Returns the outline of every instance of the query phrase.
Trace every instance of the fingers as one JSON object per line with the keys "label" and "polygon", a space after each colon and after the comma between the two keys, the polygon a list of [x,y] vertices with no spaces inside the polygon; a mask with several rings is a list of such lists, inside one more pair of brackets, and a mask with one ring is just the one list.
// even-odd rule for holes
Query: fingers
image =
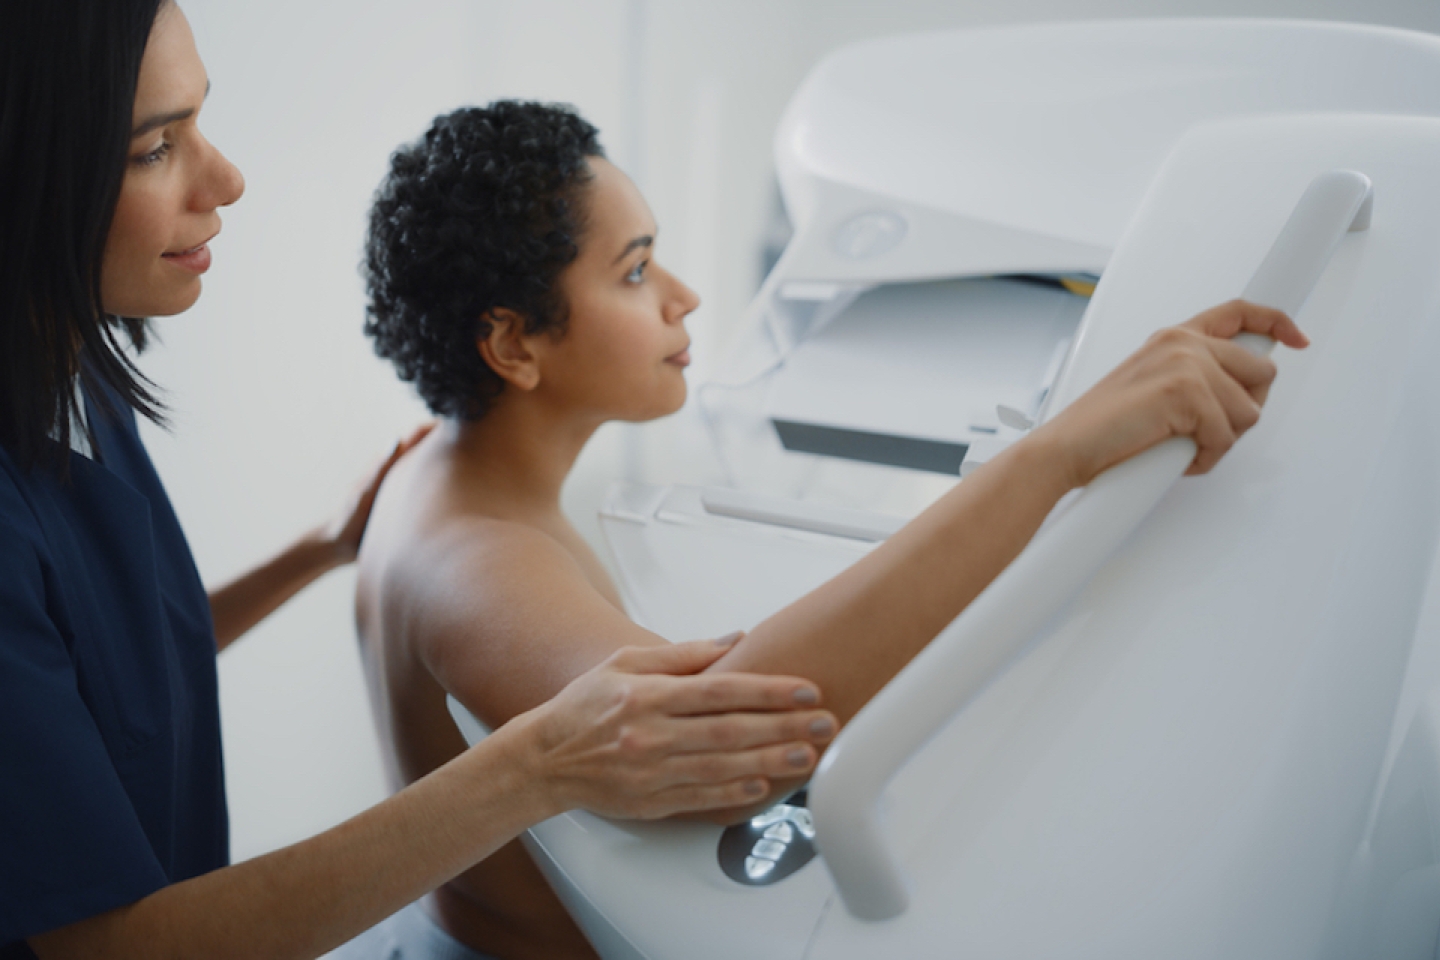
{"label": "fingers", "polygon": [[710,785],[757,779],[778,780],[807,776],[818,761],[820,753],[813,745],[798,742],[738,752],[702,754],[675,757],[668,763],[670,775],[677,785]]}
{"label": "fingers", "polygon": [[367,480],[363,482],[360,498],[364,501],[373,501],[386,477],[395,464],[429,434],[436,425],[433,421],[418,428],[407,437],[397,442],[388,455],[373,468]]}
{"label": "fingers", "polygon": [[1197,455],[1188,472],[1203,473],[1258,420],[1258,407],[1265,402],[1277,370],[1268,357],[1257,357],[1231,339],[1242,332],[1270,338],[1292,347],[1303,348],[1309,341],[1288,317],[1276,310],[1237,300],[1204,311],[1184,324],[1159,330],[1138,350],[1054,420],[1066,426],[1040,431],[1059,452],[1065,479],[1074,486],[1088,484],[1098,473],[1172,436],[1189,436],[1197,443]]}
{"label": "fingers", "polygon": [[1301,349],[1309,345],[1309,340],[1293,321],[1281,311],[1240,300],[1234,300],[1205,311],[1188,321],[1184,326],[1213,337],[1229,339],[1244,331],[1267,336],[1291,348]]}
{"label": "fingers", "polygon": [[810,744],[796,743],[749,751],[673,757],[666,761],[660,776],[669,786],[656,790],[641,802],[641,816],[647,818],[667,816],[677,812],[734,808],[752,804],[766,795],[775,781],[796,780],[808,776],[819,759],[819,752]]}
{"label": "fingers", "polygon": [[712,716],[676,718],[663,734],[668,749],[676,753],[701,753],[721,751],[743,751],[784,743],[797,744],[802,743],[825,744],[833,738],[838,728],[835,717],[826,711],[811,710],[779,713],[735,713]]}
{"label": "fingers", "polygon": [[1216,362],[1204,366],[1211,392],[1223,410],[1229,426],[1237,438],[1242,435],[1258,422],[1265,394],[1274,377],[1275,369],[1268,359],[1253,356],[1245,349],[1229,341],[1211,340],[1209,345]]}
{"label": "fingers", "polygon": [[365,486],[366,492],[373,495],[379,488],[391,468],[407,453],[422,441],[436,427],[436,422],[432,421],[417,428],[408,436],[398,441],[387,456],[377,464]]}
{"label": "fingers", "polygon": [[392,455],[394,459],[398,459],[424,439],[437,426],[437,421],[431,421],[417,428],[397,445],[396,453]]}
{"label": "fingers", "polygon": [[652,817],[688,810],[739,807],[765,798],[773,782],[800,779],[812,772],[822,749],[838,733],[839,725],[833,714],[813,708],[820,696],[815,684],[796,678],[727,673],[676,676],[652,671],[701,669],[730,647],[735,639],[622,650],[566,687],[556,698],[511,723],[512,728],[534,731],[542,766],[558,800],[565,806],[581,806],[606,815]]}
{"label": "fingers", "polygon": [[1168,409],[1172,432],[1192,437],[1198,450],[1187,474],[1206,473],[1260,417],[1260,408],[1276,375],[1276,365],[1267,357],[1256,355],[1227,337],[1237,332],[1275,332],[1289,320],[1281,313],[1237,301],[1206,312],[1183,326],[1159,331],[1148,346],[1160,364],[1161,406]]}
{"label": "fingers", "polygon": [[[1196,456],[1187,470],[1187,475],[1203,474],[1213,467],[1238,439],[1238,433],[1232,425],[1230,416],[1214,390],[1209,388],[1198,392],[1194,400],[1196,417],[1196,423],[1192,434],[1197,450]],[[1243,394],[1233,382],[1220,373],[1220,379],[1227,380],[1233,389]]]}
{"label": "fingers", "polygon": [[1261,399],[1276,377],[1277,367],[1270,358],[1256,355],[1232,340],[1226,339],[1207,338],[1205,342],[1220,369],[1255,399]]}
{"label": "fingers", "polygon": [[770,791],[770,783],[763,779],[748,779],[718,784],[677,786],[657,793],[648,798],[642,808],[631,814],[641,819],[658,819],[684,812],[697,812],[738,808],[754,804]]}
{"label": "fingers", "polygon": [[1168,368],[1163,377],[1162,406],[1168,410],[1173,434],[1191,437],[1197,446],[1196,456],[1186,472],[1191,475],[1205,473],[1259,420],[1260,406],[1249,390],[1267,385],[1274,374],[1268,359],[1255,357],[1231,342],[1173,329],[1165,339],[1175,344],[1175,351],[1167,361]]}
{"label": "fingers", "polygon": [[692,675],[706,669],[743,637],[743,632],[736,631],[714,641],[699,641],[643,647],[626,647],[618,651],[609,658],[610,665],[623,672],[638,674],[668,674],[678,676]]}
{"label": "fingers", "polygon": [[[1197,422],[1194,437],[1197,444],[1197,456],[1187,472],[1192,475],[1208,472],[1239,438],[1259,421],[1261,409],[1276,375],[1276,365],[1267,357],[1257,356],[1232,340],[1206,336],[1204,342],[1215,362],[1203,366],[1210,394],[1197,408]],[[1237,301],[1219,308],[1220,312],[1241,323],[1245,332],[1276,331],[1276,325],[1290,324],[1288,318],[1278,312]],[[1222,332],[1233,328],[1232,324],[1222,320],[1219,325]],[[1288,336],[1288,331],[1277,331]]]}
{"label": "fingers", "polygon": [[715,641],[701,641],[650,647],[629,647],[616,652],[607,661],[612,668],[621,672],[640,675],[670,675],[664,683],[640,687],[654,697],[654,708],[673,715],[694,715],[746,711],[784,711],[816,706],[820,701],[820,692],[814,683],[800,678],[723,672],[694,676],[710,666],[743,636],[738,632]]}
{"label": "fingers", "polygon": [[651,761],[657,768],[654,775],[655,785],[667,788],[678,785],[715,784],[751,778],[782,779],[807,775],[818,761],[819,751],[814,744],[798,741],[792,743],[768,745],[747,750],[668,755]]}
{"label": "fingers", "polygon": [[739,711],[791,711],[800,708],[817,706],[820,701],[820,693],[815,684],[799,678],[739,673],[716,672],[693,677],[672,679],[660,688],[658,706],[667,713],[678,716],[706,715]]}

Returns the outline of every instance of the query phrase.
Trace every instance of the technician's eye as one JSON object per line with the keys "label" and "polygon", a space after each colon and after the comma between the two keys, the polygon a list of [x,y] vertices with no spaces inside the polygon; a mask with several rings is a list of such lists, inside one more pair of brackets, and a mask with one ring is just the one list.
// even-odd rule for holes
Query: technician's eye
{"label": "technician's eye", "polygon": [[162,161],[171,149],[171,144],[167,141],[163,141],[155,149],[139,156],[132,158],[132,162],[137,166],[146,167],[155,165]]}
{"label": "technician's eye", "polygon": [[649,261],[645,260],[638,263],[626,277],[626,282],[636,284],[643,282],[644,278],[644,271]]}

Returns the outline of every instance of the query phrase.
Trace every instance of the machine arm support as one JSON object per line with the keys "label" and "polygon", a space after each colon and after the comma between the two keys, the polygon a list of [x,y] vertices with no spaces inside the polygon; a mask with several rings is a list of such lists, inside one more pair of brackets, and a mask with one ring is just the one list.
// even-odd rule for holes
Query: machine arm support
{"label": "machine arm support", "polygon": [[[909,897],[902,869],[883,832],[879,802],[886,785],[923,744],[1006,668],[1028,641],[1067,605],[1141,523],[1192,462],[1196,448],[1190,439],[1177,437],[1101,474],[1034,538],[1024,551],[950,624],[853,719],[825,754],[810,790],[809,803],[816,823],[816,842],[848,911],[859,919],[881,921],[904,913]],[[1296,316],[1346,233],[1369,227],[1373,192],[1368,178],[1354,171],[1336,170],[1319,175],[1311,182],[1241,297]],[[1243,333],[1238,339],[1255,353],[1268,353],[1274,344],[1268,338]]]}

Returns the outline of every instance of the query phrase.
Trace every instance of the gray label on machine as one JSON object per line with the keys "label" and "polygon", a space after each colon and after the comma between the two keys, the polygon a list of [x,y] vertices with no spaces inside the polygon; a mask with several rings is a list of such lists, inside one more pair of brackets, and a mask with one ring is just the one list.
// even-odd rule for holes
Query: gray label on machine
{"label": "gray label on machine", "polygon": [[967,444],[839,428],[779,419],[771,419],[782,443],[787,450],[932,472],[956,476],[968,449]]}

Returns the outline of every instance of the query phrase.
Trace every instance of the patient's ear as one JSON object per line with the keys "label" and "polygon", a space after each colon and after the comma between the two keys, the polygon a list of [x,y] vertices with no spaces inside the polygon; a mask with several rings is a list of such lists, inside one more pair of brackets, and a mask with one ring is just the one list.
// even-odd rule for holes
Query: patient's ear
{"label": "patient's ear", "polygon": [[540,379],[539,363],[531,347],[532,337],[526,335],[524,317],[509,308],[495,308],[484,316],[490,326],[489,333],[477,339],[477,347],[485,363],[508,384],[524,391],[534,390]]}

